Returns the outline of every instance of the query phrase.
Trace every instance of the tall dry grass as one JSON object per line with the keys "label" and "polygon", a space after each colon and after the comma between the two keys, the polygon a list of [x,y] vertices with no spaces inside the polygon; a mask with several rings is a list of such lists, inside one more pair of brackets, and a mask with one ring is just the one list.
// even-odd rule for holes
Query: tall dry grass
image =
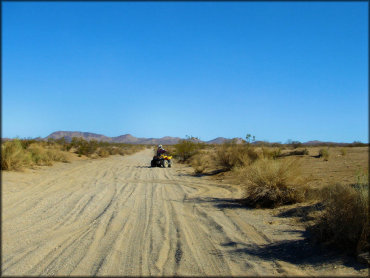
{"label": "tall dry grass", "polygon": [[316,219],[316,223],[309,228],[317,241],[348,251],[353,254],[358,254],[362,252],[369,251],[370,234],[369,217],[369,184],[368,183],[359,183],[352,185],[335,184],[325,187],[321,193],[321,199],[325,208],[322,214]]}
{"label": "tall dry grass", "polygon": [[290,159],[290,158],[275,160],[263,158],[258,160],[249,166],[239,171],[239,175],[244,179],[243,185],[245,189],[245,197],[244,201],[248,206],[259,207],[275,207],[280,205],[296,203],[304,200],[307,189],[306,184],[307,180],[302,177],[300,163],[295,159]]}
{"label": "tall dry grass", "polygon": [[257,152],[255,147],[254,147],[249,144],[237,144],[234,142],[228,142],[221,145],[216,148],[215,156],[215,160],[218,165],[222,167],[226,170],[230,170],[236,167],[244,167],[249,165],[255,161],[259,158],[258,152]]}
{"label": "tall dry grass", "polygon": [[68,162],[68,159],[65,153],[61,151],[59,147],[51,146],[47,146],[46,143],[28,140],[23,141],[19,139],[16,139],[9,141],[2,143],[1,170],[19,170],[23,168],[30,167],[34,165],[52,165],[54,161]]}
{"label": "tall dry grass", "polygon": [[193,156],[191,159],[190,163],[194,170],[194,173],[197,174],[201,174],[205,172],[205,171],[212,163],[213,158],[212,155],[210,155],[208,151],[200,151],[200,152]]}
{"label": "tall dry grass", "polygon": [[37,143],[32,143],[26,150],[31,153],[31,155],[33,162],[37,165],[49,165],[49,166],[53,164],[53,162],[68,162],[68,159],[66,153],[62,152],[59,148],[56,147],[52,148],[47,148],[41,144]]}
{"label": "tall dry grass", "polygon": [[271,159],[275,159],[281,156],[281,153],[282,149],[280,148],[274,148],[264,147],[264,145],[261,149],[262,151],[262,155],[264,158]]}
{"label": "tall dry grass", "polygon": [[117,143],[98,142],[94,140],[88,141],[81,138],[73,138],[71,142],[60,139],[50,139],[46,141],[42,141],[33,139],[16,139],[2,142],[1,169],[4,170],[18,170],[31,167],[35,165],[45,166],[49,166],[53,164],[53,162],[68,162],[68,152],[72,151],[80,156],[85,155],[91,158],[105,157],[116,154],[125,155],[134,153],[144,148],[142,145],[133,145]]}
{"label": "tall dry grass", "polygon": [[32,164],[32,158],[30,153],[25,151],[25,150],[22,146],[21,142],[18,138],[14,140],[8,141],[2,143],[1,148],[2,153],[1,154],[1,169],[4,170],[18,170],[28,166]]}
{"label": "tall dry grass", "polygon": [[324,161],[328,161],[330,155],[329,150],[329,148],[323,148],[319,150],[319,157],[322,157]]}
{"label": "tall dry grass", "polygon": [[341,155],[341,156],[345,156],[347,153],[347,149],[345,148],[340,148],[339,151]]}
{"label": "tall dry grass", "polygon": [[111,155],[127,155],[132,154],[136,152],[145,148],[145,145],[137,145],[120,143],[116,143],[104,142],[93,140],[86,140],[80,137],[73,137],[70,143],[63,143],[64,148],[68,149],[72,149],[80,156],[84,155],[85,156],[93,158],[104,157]]}

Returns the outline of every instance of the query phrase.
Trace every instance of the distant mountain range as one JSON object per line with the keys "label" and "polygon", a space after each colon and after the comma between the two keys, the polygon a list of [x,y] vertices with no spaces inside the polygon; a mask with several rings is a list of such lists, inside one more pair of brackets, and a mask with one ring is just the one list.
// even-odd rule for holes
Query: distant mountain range
{"label": "distant mountain range", "polygon": [[[114,137],[109,137],[104,135],[93,133],[88,132],[70,131],[59,131],[49,134],[45,139],[51,138],[56,139],[64,138],[68,141],[72,140],[73,137],[81,137],[86,140],[90,140],[95,139],[93,140],[101,141],[117,143],[144,144],[159,144],[170,145],[175,144],[183,138],[177,137],[173,137],[167,136],[160,138],[141,138],[135,137],[130,134],[127,134]],[[214,139],[209,141],[201,141],[209,144],[221,144],[227,141],[231,141],[233,139],[229,139],[222,137],[218,137]],[[238,144],[244,140],[241,138],[235,138]]]}
{"label": "distant mountain range", "polygon": [[[160,144],[167,145],[172,145],[176,143],[183,138],[166,136],[161,138],[140,138],[127,134],[114,137],[109,137],[104,135],[93,133],[88,132],[72,131],[56,131],[44,138],[39,137],[34,139],[41,140],[46,140],[49,138],[59,139],[64,137],[68,141],[72,140],[73,137],[81,137],[87,140],[93,140],[117,143],[141,144],[156,145]],[[302,142],[302,146],[311,146],[328,145],[345,146],[352,143],[325,142],[323,141],[314,140],[312,141]],[[207,141],[203,141],[199,140],[199,142],[203,142],[209,144],[221,144],[228,141],[236,140],[236,143],[242,143],[244,140],[241,138],[236,138],[230,139],[222,137],[218,137],[214,139]],[[4,142],[4,141],[11,140],[11,138],[4,138],[0,139]],[[263,141],[256,141],[251,144],[256,144],[263,143]]]}

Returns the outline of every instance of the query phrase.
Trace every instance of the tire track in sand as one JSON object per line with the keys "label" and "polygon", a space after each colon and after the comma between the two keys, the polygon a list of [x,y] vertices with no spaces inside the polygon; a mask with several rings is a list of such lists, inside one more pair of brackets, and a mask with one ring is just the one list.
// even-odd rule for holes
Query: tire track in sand
{"label": "tire track in sand", "polygon": [[[67,164],[59,164],[35,173],[21,173],[7,172],[3,174],[2,273],[4,275],[71,275],[88,276],[105,275],[114,276],[205,275],[224,276],[308,274],[320,275],[326,273],[303,265],[293,265],[288,262],[276,261],[244,251],[248,247],[254,250],[275,242],[286,236],[295,237],[287,232],[287,226],[276,227],[274,231],[264,221],[271,218],[267,213],[241,209],[220,208],[208,200],[232,198],[236,190],[203,178],[192,177],[186,173],[186,167],[175,164],[173,168],[148,168],[153,152],[148,149],[130,156],[113,156],[103,159],[80,161]],[[346,274],[359,274],[355,270],[347,269]]]}

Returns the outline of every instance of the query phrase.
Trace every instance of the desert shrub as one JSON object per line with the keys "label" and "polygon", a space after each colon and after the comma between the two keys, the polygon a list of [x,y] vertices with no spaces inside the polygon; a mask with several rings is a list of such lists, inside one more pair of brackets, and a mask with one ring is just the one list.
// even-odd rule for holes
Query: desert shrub
{"label": "desert shrub", "polygon": [[336,184],[325,187],[320,194],[325,208],[323,213],[316,220],[315,224],[308,229],[313,233],[315,239],[320,242],[340,248],[354,254],[368,251],[370,239],[369,220],[369,184],[368,183],[350,185]]}
{"label": "desert shrub", "polygon": [[73,137],[71,143],[70,142],[71,147],[75,147],[76,149],[76,153],[81,156],[81,155],[90,156],[96,151],[99,145],[97,141],[96,140],[92,140],[88,141],[83,139],[84,138],[79,138]]}
{"label": "desert shrub", "polygon": [[306,191],[305,180],[301,175],[301,170],[300,165],[296,159],[287,159],[271,160],[263,158],[257,161],[245,169],[244,174],[246,190],[245,201],[246,204],[254,207],[274,207],[285,204],[290,204],[303,201]]}
{"label": "desert shrub", "polygon": [[298,141],[291,141],[289,144],[292,149],[295,149],[302,146],[302,143]]}
{"label": "desert shrub", "polygon": [[302,149],[299,149],[284,153],[285,154],[278,155],[281,156],[285,156],[283,157],[287,156],[302,155],[308,155],[309,153],[308,149],[306,148]]}
{"label": "desert shrub", "polygon": [[281,156],[281,149],[279,148],[274,148],[271,152],[271,158],[274,159],[275,159]]}
{"label": "desert shrub", "polygon": [[97,155],[101,157],[107,157],[111,154],[110,153],[107,149],[103,148],[99,148],[97,151]]}
{"label": "desert shrub", "polygon": [[346,148],[342,148],[339,150],[341,155],[344,156],[347,154],[347,149]]}
{"label": "desert shrub", "polygon": [[2,170],[13,170],[34,165],[52,165],[53,161],[69,162],[68,157],[66,152],[73,148],[79,157],[85,155],[91,158],[106,157],[112,154],[119,154],[121,155],[134,153],[144,148],[144,145],[135,145],[119,143],[99,142],[95,140],[88,141],[81,138],[73,137],[71,142],[67,142],[64,138],[58,139],[49,138],[47,141],[42,141],[34,139],[16,139],[7,141],[2,143]]}
{"label": "desert shrub", "polygon": [[207,155],[202,153],[197,153],[199,154],[194,155],[191,160],[191,165],[194,169],[194,173],[196,174],[200,174],[203,173],[209,164],[208,156]]}
{"label": "desert shrub", "polygon": [[[113,147],[107,147],[105,148],[106,150],[109,154],[110,155],[115,155],[120,154],[121,150],[123,153],[123,150],[115,146],[111,146]],[[102,148],[99,149],[102,150]]]}
{"label": "desert shrub", "polygon": [[321,157],[325,160],[323,161],[328,161],[329,157],[329,149],[327,148],[323,148],[319,150],[319,157]]}
{"label": "desert shrub", "polygon": [[363,143],[359,141],[355,141],[352,143],[348,144],[348,147],[362,147],[369,146],[369,143]]}
{"label": "desert shrub", "polygon": [[37,165],[52,165],[52,161],[48,154],[48,150],[44,148],[37,144],[33,144],[28,147],[28,151],[30,152],[32,159],[33,162]]}
{"label": "desert shrub", "polygon": [[250,144],[237,144],[234,142],[227,142],[217,147],[215,154],[215,160],[218,165],[222,167],[226,170],[230,170],[235,167],[241,167],[246,166],[250,164],[259,158],[258,152],[257,152],[255,147]]}
{"label": "desert shrub", "polygon": [[290,153],[290,155],[308,155],[309,153],[308,149],[306,148],[302,149],[296,150]]}
{"label": "desert shrub", "polygon": [[51,161],[62,162],[69,162],[69,161],[66,155],[63,151],[61,151],[58,149],[49,149],[48,151],[47,149],[47,154]]}
{"label": "desert shrub", "polygon": [[38,142],[37,140],[33,139],[21,139],[19,140],[23,148],[23,149],[27,149],[30,145]]}
{"label": "desert shrub", "polygon": [[61,150],[65,151],[69,151],[70,150],[72,146],[69,144],[65,138],[66,137],[61,137],[63,138],[56,139],[55,142],[56,145],[60,146]]}
{"label": "desert shrub", "polygon": [[273,159],[275,159],[281,156],[281,148],[276,148],[270,149],[263,147],[262,148],[262,153],[264,158]]}
{"label": "desert shrub", "polygon": [[174,145],[175,150],[174,152],[174,156],[183,162],[186,161],[194,155],[201,149],[204,148],[204,144],[197,141],[197,138],[193,137],[188,137],[187,139],[183,139],[178,141],[178,143]]}
{"label": "desert shrub", "polygon": [[56,148],[46,148],[40,144],[36,143],[34,143],[29,146],[27,150],[31,155],[32,160],[34,164],[39,165],[52,165],[53,161],[62,162],[68,162],[68,159],[65,153]]}
{"label": "desert shrub", "polygon": [[1,169],[4,170],[18,170],[24,167],[28,166],[32,164],[32,161],[30,153],[26,151],[25,150],[22,146],[21,142],[18,138],[13,140],[4,142],[1,146],[2,150],[1,157]]}
{"label": "desert shrub", "polygon": [[279,143],[271,143],[271,147],[280,148],[281,149],[285,149],[285,146],[283,144]]}

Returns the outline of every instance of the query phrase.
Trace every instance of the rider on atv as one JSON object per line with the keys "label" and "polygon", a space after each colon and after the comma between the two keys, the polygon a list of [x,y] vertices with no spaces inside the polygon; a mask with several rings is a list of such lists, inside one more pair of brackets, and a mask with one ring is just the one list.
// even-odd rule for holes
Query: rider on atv
{"label": "rider on atv", "polygon": [[170,156],[166,154],[168,152],[161,146],[163,145],[158,145],[156,156],[154,156],[151,162],[151,167],[161,167],[166,168],[166,167],[170,168],[172,165],[172,156]]}
{"label": "rider on atv", "polygon": [[166,150],[162,147],[161,143],[159,146],[158,144],[157,152],[157,156],[161,156],[159,155],[166,153]]}

